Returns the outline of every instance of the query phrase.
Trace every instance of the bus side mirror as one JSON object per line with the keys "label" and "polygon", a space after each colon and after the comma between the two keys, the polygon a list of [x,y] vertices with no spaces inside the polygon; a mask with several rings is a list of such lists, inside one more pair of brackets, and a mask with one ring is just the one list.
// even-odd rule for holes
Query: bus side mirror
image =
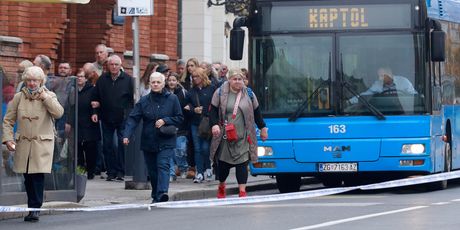
{"label": "bus side mirror", "polygon": [[441,62],[445,61],[445,34],[446,33],[441,30],[436,30],[431,32],[431,61],[436,62]]}
{"label": "bus side mirror", "polygon": [[230,32],[230,59],[233,60],[240,60],[242,59],[244,43],[245,34],[244,30],[239,27],[234,27]]}

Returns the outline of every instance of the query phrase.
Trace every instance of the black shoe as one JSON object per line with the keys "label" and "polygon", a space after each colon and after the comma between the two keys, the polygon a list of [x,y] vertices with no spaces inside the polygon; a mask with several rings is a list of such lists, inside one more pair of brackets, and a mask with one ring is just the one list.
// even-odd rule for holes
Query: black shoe
{"label": "black shoe", "polygon": [[119,176],[115,178],[117,179],[115,180],[120,181],[124,181],[124,178]]}
{"label": "black shoe", "polygon": [[29,222],[38,222],[39,220],[39,213],[41,212],[37,211],[30,211],[28,215],[24,217],[24,221]]}
{"label": "black shoe", "polygon": [[93,175],[95,174],[89,174],[87,177],[88,180],[93,180],[95,176]]}
{"label": "black shoe", "polygon": [[106,181],[113,181],[117,178],[114,176],[109,176],[111,175],[107,176]]}
{"label": "black shoe", "polygon": [[165,193],[161,195],[160,196],[158,200],[158,202],[167,202],[169,200],[169,196]]}

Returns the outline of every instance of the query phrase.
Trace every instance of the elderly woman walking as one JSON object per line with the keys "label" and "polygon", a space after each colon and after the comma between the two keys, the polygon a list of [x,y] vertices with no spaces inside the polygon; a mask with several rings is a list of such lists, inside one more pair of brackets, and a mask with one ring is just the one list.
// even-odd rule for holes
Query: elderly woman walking
{"label": "elderly woman walking", "polygon": [[164,89],[165,85],[165,76],[158,72],[153,72],[150,77],[151,92],[147,95],[142,97],[131,112],[127,120],[123,134],[123,144],[128,145],[130,139],[141,119],[143,120],[143,125],[141,137],[141,148],[144,154],[144,157],[151,183],[152,190],[151,195],[152,199],[152,203],[168,201],[169,176],[170,160],[173,157],[176,146],[177,127],[183,122],[183,118],[181,106],[179,100],[176,95]]}
{"label": "elderly woman walking", "polygon": [[[9,104],[7,110],[3,123],[3,134],[2,141],[10,151],[14,151],[14,166],[13,170],[17,173],[23,173],[25,180],[25,186],[29,208],[41,208],[43,202],[44,184],[44,173],[51,173],[52,162],[54,146],[54,120],[59,118],[63,115],[64,109],[59,103],[55,94],[44,87],[45,81],[45,75],[42,69],[36,66],[27,68],[24,76],[25,86],[20,92],[16,93],[13,99]],[[31,211],[23,220],[28,221],[35,222],[39,220],[39,211]],[[13,128],[17,122],[17,131],[14,137]]]}
{"label": "elderly woman walking", "polygon": [[217,198],[225,198],[225,182],[229,174],[230,168],[235,167],[236,171],[236,176],[239,187],[239,197],[246,197],[246,186],[248,175],[248,161],[255,163],[258,159],[257,152],[257,143],[255,125],[261,130],[260,137],[264,142],[267,139],[268,135],[266,126],[261,115],[258,102],[256,97],[244,84],[244,76],[240,70],[232,70],[227,81],[214,93],[211,103],[210,120],[213,136],[210,149],[210,159],[217,162],[217,177],[219,181]]}

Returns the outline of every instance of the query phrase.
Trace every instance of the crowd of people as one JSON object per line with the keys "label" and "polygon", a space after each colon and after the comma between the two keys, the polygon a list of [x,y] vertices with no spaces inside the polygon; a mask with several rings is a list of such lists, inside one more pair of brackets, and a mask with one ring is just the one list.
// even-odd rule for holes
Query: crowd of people
{"label": "crowd of people", "polygon": [[[98,176],[109,181],[123,181],[125,174],[125,146],[132,142],[136,127],[142,122],[141,146],[152,188],[152,202],[163,202],[169,200],[167,195],[169,183],[179,177],[193,179],[194,184],[215,179],[220,181],[217,198],[225,198],[225,181],[231,167],[236,167],[237,178],[240,186],[240,197],[246,196],[245,186],[248,175],[248,161],[257,161],[257,143],[255,125],[261,130],[260,136],[263,141],[268,137],[267,129],[259,110],[257,98],[247,86],[248,82],[247,69],[236,69],[229,71],[226,65],[218,62],[210,63],[191,58],[186,61],[178,60],[174,71],[165,63],[149,62],[139,80],[138,92],[135,92],[135,79],[123,70],[121,58],[115,54],[109,55],[108,48],[100,43],[95,49],[96,62],[87,62],[72,75],[72,68],[69,62],[61,61],[58,65],[58,76],[51,73],[52,62],[48,56],[38,54],[32,62],[25,60],[18,65],[18,74],[23,80],[15,84],[7,93],[11,101],[4,124],[8,124],[2,142],[11,150],[17,149],[24,141],[22,137],[13,137],[13,129],[17,107],[19,95],[35,99],[43,104],[51,116],[44,119],[53,120],[56,132],[52,145],[51,157],[62,150],[65,141],[70,139],[77,123],[78,166],[86,169],[88,180]],[[38,172],[49,173],[53,159],[46,158],[43,166],[22,163],[17,172],[25,174],[28,197],[38,196],[29,188],[34,185],[26,175]],[[64,111],[59,115],[59,108],[50,102],[54,97]],[[27,221],[38,220],[38,214],[32,212]],[[29,207],[42,207],[39,199]],[[21,159],[28,163],[27,158],[15,157],[15,165]],[[27,155],[31,159],[36,157],[32,151]],[[38,96],[32,96],[37,89],[41,89]],[[140,99],[136,103],[134,95],[139,95]],[[39,140],[46,141],[45,137],[40,136]],[[78,100],[73,96],[78,94]],[[42,185],[38,190],[43,191]],[[33,118],[33,111],[29,114]]]}

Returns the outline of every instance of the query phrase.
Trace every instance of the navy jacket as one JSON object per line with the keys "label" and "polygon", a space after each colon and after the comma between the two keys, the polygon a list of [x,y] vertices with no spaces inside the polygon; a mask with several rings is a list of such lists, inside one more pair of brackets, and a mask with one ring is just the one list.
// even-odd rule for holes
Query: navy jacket
{"label": "navy jacket", "polygon": [[141,119],[143,120],[143,126],[141,140],[141,150],[148,152],[158,152],[165,149],[176,147],[176,136],[167,137],[160,135],[159,130],[155,127],[155,123],[158,119],[162,119],[165,121],[165,125],[170,125],[179,126],[184,120],[180,104],[177,96],[165,90],[161,93],[156,93],[152,92],[141,98],[129,115],[123,133],[123,138],[130,138],[135,131]]}

